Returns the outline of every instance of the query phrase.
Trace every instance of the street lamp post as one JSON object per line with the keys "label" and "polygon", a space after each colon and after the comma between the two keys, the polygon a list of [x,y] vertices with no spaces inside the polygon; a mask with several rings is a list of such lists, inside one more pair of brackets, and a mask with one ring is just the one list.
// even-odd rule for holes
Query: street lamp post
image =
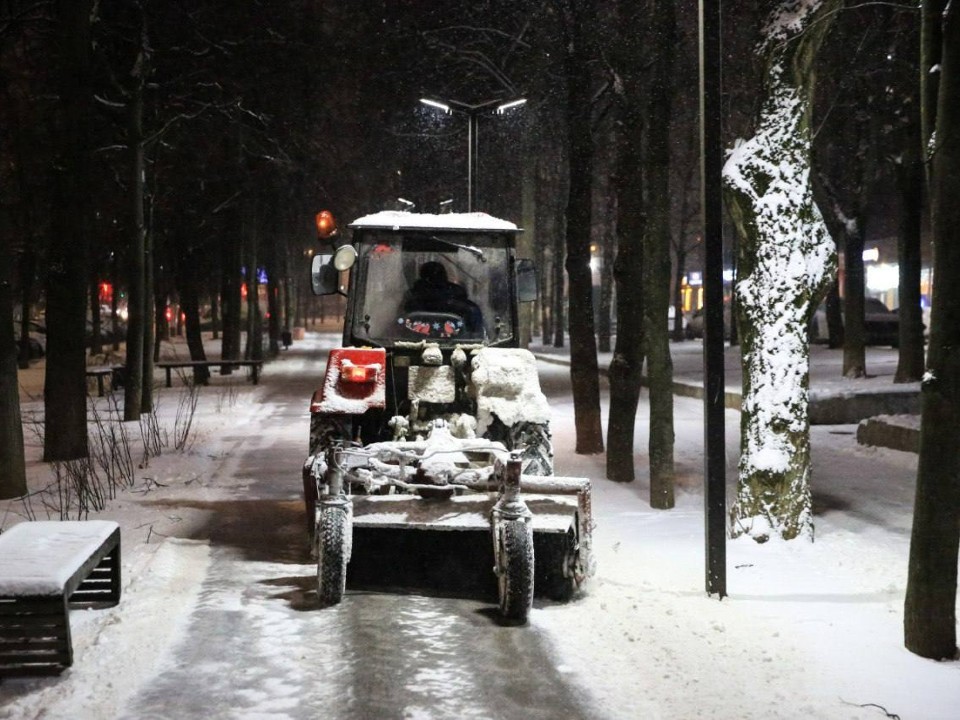
{"label": "street lamp post", "polygon": [[721,138],[721,0],[699,0],[699,41],[701,140],[701,209],[704,244],[704,397],[705,438],[704,474],[705,543],[706,547],[705,582],[707,593],[721,599],[727,595],[726,583],[725,404],[723,313],[723,257],[721,175],[723,156]]}
{"label": "street lamp post", "polygon": [[454,100],[439,100],[428,98],[421,98],[420,103],[442,111],[447,114],[457,112],[465,114],[468,119],[468,185],[467,190],[468,212],[472,212],[477,207],[477,199],[478,153],[479,149],[478,136],[478,120],[480,115],[491,111],[497,114],[502,114],[508,110],[519,107],[526,103],[526,98],[520,98],[505,102],[501,99],[493,99],[476,104],[470,104]]}

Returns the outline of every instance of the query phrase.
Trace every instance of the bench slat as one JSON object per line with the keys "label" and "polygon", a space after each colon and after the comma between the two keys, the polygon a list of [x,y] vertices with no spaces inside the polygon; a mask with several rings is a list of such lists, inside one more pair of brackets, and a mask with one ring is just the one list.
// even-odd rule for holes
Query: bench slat
{"label": "bench slat", "polygon": [[0,662],[7,657],[25,653],[35,654],[57,652],[62,651],[62,641],[54,639],[47,640],[35,639],[28,639],[28,640],[4,642],[0,648]]}
{"label": "bench slat", "polygon": [[61,625],[65,624],[62,613],[57,614],[58,609],[47,606],[27,606],[23,603],[17,603],[21,606],[17,612],[9,612],[0,614],[2,619],[1,635],[8,628],[23,625]]}
{"label": "bench slat", "polygon": [[235,367],[248,367],[251,371],[251,377],[254,384],[258,384],[259,377],[264,361],[260,360],[253,360],[243,359],[241,360],[186,360],[158,361],[154,366],[165,371],[166,383],[167,388],[172,386],[172,370],[176,369],[197,368],[203,367],[208,368],[219,367],[222,375],[225,368],[233,369]]}
{"label": "bench slat", "polygon": [[0,676],[7,674],[14,674],[11,670],[17,670],[17,675],[26,670],[26,674],[39,676],[44,675],[59,675],[62,671],[62,665],[65,664],[65,659],[61,659],[55,664],[45,664],[33,666],[23,662],[19,662],[9,665],[0,663]]}

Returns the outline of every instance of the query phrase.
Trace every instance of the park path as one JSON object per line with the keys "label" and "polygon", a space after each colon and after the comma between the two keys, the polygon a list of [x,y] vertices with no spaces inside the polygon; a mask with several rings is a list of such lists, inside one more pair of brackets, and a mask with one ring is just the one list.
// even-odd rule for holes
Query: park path
{"label": "park path", "polygon": [[[317,378],[286,370],[303,363],[272,363],[262,382],[264,412],[225,439],[232,449],[216,474],[224,481],[245,488],[232,499],[208,501],[208,523],[192,532],[193,539],[210,543],[209,565],[194,608],[163,669],[154,677],[144,679],[120,716],[132,720],[181,717],[234,718],[567,718],[591,717],[566,685],[546,644],[534,627],[514,628],[497,626],[489,605],[470,600],[375,593],[349,593],[341,605],[323,610],[316,607],[315,566],[309,558],[301,512],[299,468],[306,450],[307,422],[306,405]],[[294,346],[290,353],[314,353],[318,372],[322,372],[325,347]]]}

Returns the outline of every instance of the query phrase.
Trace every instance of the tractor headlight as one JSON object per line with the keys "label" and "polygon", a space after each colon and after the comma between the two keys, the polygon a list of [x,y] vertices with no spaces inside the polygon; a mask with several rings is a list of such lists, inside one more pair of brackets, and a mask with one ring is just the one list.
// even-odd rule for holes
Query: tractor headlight
{"label": "tractor headlight", "polygon": [[334,267],[339,271],[349,270],[355,263],[357,256],[357,252],[352,245],[343,245],[337,249],[333,259]]}

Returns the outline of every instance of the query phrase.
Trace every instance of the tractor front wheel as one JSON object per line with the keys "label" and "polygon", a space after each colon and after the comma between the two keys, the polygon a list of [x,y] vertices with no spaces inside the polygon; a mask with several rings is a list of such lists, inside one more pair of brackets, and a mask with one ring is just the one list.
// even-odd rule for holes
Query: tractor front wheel
{"label": "tractor front wheel", "polygon": [[352,526],[349,507],[345,505],[326,505],[321,508],[316,531],[318,571],[317,569],[319,601],[322,606],[334,605],[341,601],[345,590],[347,565],[349,561]]}
{"label": "tractor front wheel", "polygon": [[503,619],[511,623],[522,624],[526,622],[532,605],[534,586],[534,565],[533,534],[531,524],[523,520],[512,520],[499,522],[498,535],[498,582],[500,611]]}

